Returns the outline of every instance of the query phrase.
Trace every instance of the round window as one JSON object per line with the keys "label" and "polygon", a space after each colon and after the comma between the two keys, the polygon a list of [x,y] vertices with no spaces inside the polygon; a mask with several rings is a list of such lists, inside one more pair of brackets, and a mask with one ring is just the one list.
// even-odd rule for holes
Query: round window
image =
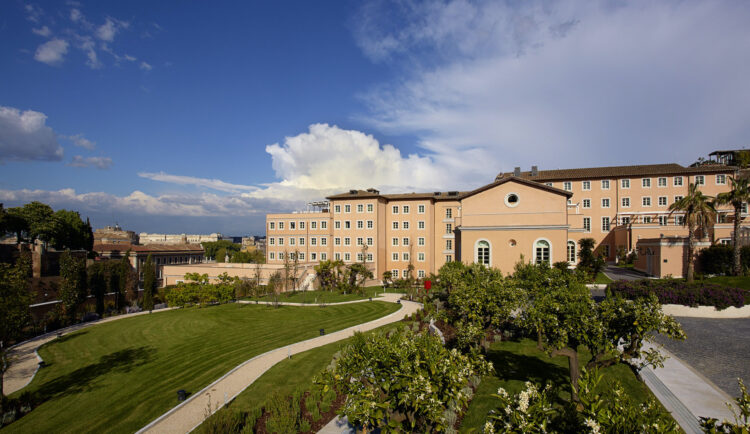
{"label": "round window", "polygon": [[509,207],[514,207],[518,205],[519,201],[519,196],[515,193],[510,193],[506,195],[505,200],[505,204]]}
{"label": "round window", "polygon": [[511,247],[515,247],[517,243],[516,244],[516,240],[512,239],[510,239],[509,242],[509,246]]}

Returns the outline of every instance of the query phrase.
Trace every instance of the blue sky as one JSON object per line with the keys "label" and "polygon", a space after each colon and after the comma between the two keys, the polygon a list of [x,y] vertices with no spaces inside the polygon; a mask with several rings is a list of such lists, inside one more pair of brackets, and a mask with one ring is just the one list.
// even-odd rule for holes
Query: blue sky
{"label": "blue sky", "polygon": [[135,231],[262,233],[264,213],[291,210],[338,190],[372,187],[394,192],[477,187],[490,181],[498,171],[535,164],[545,168],[672,162],[687,164],[715,149],[744,147],[750,140],[750,30],[750,4],[741,1],[617,2],[380,1],[231,3],[179,2],[29,2],[11,0],[0,3],[0,201],[10,207],[36,199],[92,217],[95,227],[115,222]]}

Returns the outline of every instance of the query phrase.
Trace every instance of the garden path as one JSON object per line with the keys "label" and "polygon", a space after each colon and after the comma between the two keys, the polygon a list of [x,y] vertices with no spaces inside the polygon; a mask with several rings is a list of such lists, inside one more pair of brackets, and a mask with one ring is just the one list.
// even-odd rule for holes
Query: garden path
{"label": "garden path", "polygon": [[[415,302],[401,301],[402,306],[398,311],[376,320],[350,327],[346,329],[276,349],[257,356],[241,364],[213,383],[158,418],[140,430],[136,433],[186,433],[192,431],[205,420],[209,407],[212,414],[243,391],[265,372],[277,363],[288,357],[324,345],[348,338],[358,331],[368,331],[398,321],[420,309],[421,305]],[[396,303],[404,294],[398,294],[386,293],[381,300]],[[314,304],[305,304],[303,306],[318,306]]]}

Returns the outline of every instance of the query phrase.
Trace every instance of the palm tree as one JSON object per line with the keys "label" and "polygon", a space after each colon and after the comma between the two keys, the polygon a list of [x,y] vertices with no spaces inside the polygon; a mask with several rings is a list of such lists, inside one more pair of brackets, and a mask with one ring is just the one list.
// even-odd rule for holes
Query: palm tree
{"label": "palm tree", "polygon": [[669,206],[670,216],[675,212],[684,212],[683,226],[688,226],[687,278],[687,282],[693,282],[694,278],[694,263],[695,231],[697,228],[701,229],[703,235],[707,234],[708,228],[715,219],[716,212],[710,196],[704,195],[693,182],[689,185],[687,195]]}
{"label": "palm tree", "polygon": [[734,209],[734,223],[733,246],[733,272],[735,276],[739,276],[742,272],[741,265],[740,227],[742,218],[741,215],[743,203],[750,201],[750,184],[748,178],[738,178],[730,177],[732,187],[731,191],[718,194],[715,201],[715,205],[722,205],[731,204]]}

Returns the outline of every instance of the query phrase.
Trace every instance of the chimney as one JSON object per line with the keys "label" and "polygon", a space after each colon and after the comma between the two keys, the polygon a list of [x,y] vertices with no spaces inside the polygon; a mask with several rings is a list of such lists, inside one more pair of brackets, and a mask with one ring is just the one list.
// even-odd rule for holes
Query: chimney
{"label": "chimney", "polygon": [[538,166],[535,165],[531,167],[531,176],[533,177],[538,175]]}
{"label": "chimney", "polygon": [[520,167],[515,167],[513,174],[513,176],[518,177],[520,177],[521,172]]}

